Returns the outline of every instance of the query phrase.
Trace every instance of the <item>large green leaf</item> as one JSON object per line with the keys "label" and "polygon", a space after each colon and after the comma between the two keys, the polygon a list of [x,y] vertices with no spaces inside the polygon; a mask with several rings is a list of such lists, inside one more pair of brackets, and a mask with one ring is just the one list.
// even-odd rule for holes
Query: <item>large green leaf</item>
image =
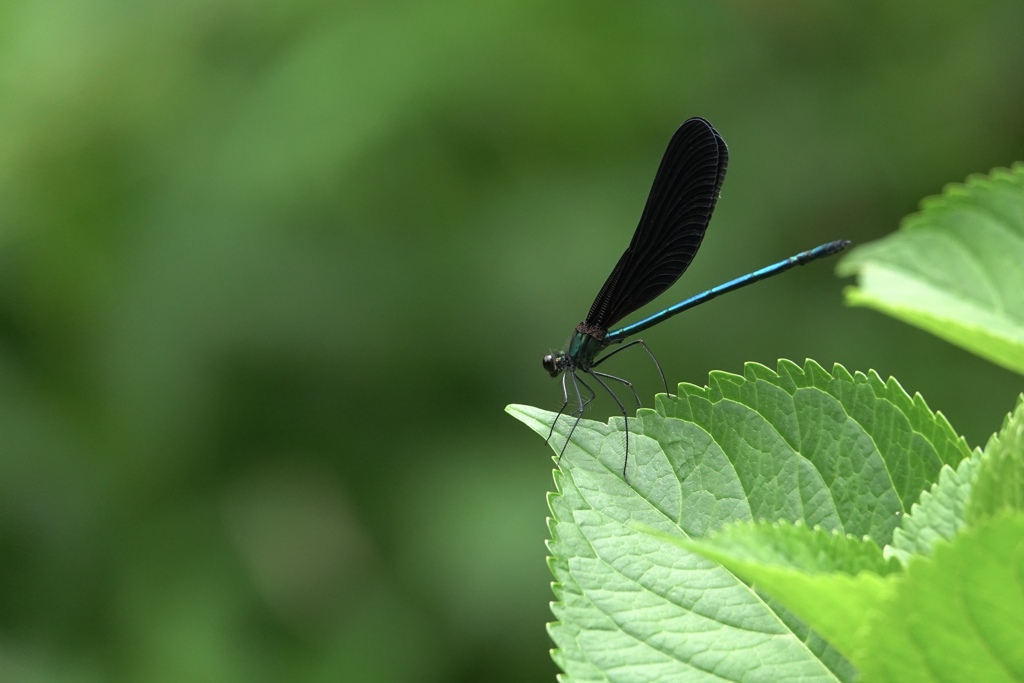
{"label": "large green leaf", "polygon": [[739,523],[703,542],[680,542],[715,560],[783,602],[824,635],[855,663],[864,681],[936,683],[1018,681],[1024,676],[1024,619],[1024,513],[1004,506],[996,515],[964,529],[951,540],[936,543],[930,555],[911,556],[906,573],[894,572],[895,560],[885,564],[873,543],[798,526]]}
{"label": "large green leaf", "polygon": [[874,610],[892,595],[901,566],[895,559],[885,560],[881,548],[870,539],[862,539],[786,523],[742,522],[727,527],[704,541],[676,541],[681,545],[719,562],[728,569],[779,600],[848,656],[859,651],[862,645],[862,627]]}
{"label": "large green leaf", "polygon": [[[678,397],[659,396],[655,410],[642,410],[630,421],[629,464],[623,478],[624,422],[618,417],[605,424],[584,420],[577,426],[556,471],[557,493],[551,494],[551,564],[557,600],[550,632],[557,646],[555,657],[570,681],[645,680],[701,681],[852,680],[856,671],[835,650],[790,613],[717,564],[680,546],[671,539],[699,539],[731,522],[755,520],[786,521],[870,539],[877,547],[889,543],[902,514],[935,482],[943,465],[957,463],[971,453],[941,416],[931,412],[920,397],[909,397],[894,380],[884,381],[873,373],[852,375],[837,365],[831,373],[809,360],[803,367],[784,361],[775,370],[749,363],[742,376],[714,372],[707,387],[680,385]],[[510,406],[509,412],[546,437],[555,414],[530,407]],[[574,422],[564,416],[555,426],[552,447],[559,451]]]}
{"label": "large green leaf", "polygon": [[937,483],[921,499],[894,534],[893,557],[884,562],[881,549],[869,539],[860,539],[784,523],[736,523],[702,541],[672,540],[718,562],[784,604],[852,660],[867,680],[898,681],[1017,681],[1024,670],[1024,624],[1019,617],[1024,609],[1024,553],[1024,398],[983,451],[966,460],[955,470],[944,465]]}
{"label": "large green leaf", "polygon": [[1024,373],[1024,191],[1024,164],[1015,164],[1012,170],[999,169],[986,176],[974,176],[962,185],[949,185],[941,196],[924,201],[920,212],[908,217],[897,232],[881,240],[853,249],[837,267],[841,275],[858,275],[858,286],[846,289],[848,303],[873,307],[921,328],[1016,372]]}
{"label": "large green leaf", "polygon": [[1024,678],[1024,516],[1019,512],[991,517],[973,528],[966,529],[950,543],[937,544],[933,557],[917,557],[911,562],[907,574],[895,582],[893,598],[879,608],[865,630],[861,651],[852,655],[866,683],[951,682],[1010,683]]}

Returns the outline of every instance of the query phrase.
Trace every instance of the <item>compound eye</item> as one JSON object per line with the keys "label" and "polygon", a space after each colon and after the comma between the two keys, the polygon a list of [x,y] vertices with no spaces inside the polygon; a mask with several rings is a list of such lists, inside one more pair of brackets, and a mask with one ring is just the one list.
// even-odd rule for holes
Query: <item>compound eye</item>
{"label": "compound eye", "polygon": [[555,356],[551,354],[548,354],[543,357],[542,363],[544,368],[553,376],[557,376],[558,372]]}

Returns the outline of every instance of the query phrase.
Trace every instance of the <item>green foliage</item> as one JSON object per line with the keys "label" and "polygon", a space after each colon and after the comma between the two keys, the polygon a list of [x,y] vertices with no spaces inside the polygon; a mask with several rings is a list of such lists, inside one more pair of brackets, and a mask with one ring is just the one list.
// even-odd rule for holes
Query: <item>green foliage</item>
{"label": "green foliage", "polygon": [[1024,512],[1024,394],[1019,398],[1015,411],[1007,416],[1000,431],[990,439],[981,457],[973,493],[967,511],[968,517],[972,522],[1005,511]]}
{"label": "green foliage", "polygon": [[1024,515],[1018,513],[990,518],[957,536],[951,543],[938,545],[932,558],[916,557],[903,577],[894,582],[892,596],[881,604],[865,623],[856,651],[851,654],[865,682],[954,681],[984,681],[988,683],[1019,681],[1024,675],[1024,619],[1024,574],[1021,562],[1021,540],[1024,536]]}
{"label": "green foliage", "polygon": [[[713,372],[706,387],[680,384],[678,396],[659,396],[656,409],[638,413],[628,481],[617,475],[625,420],[581,422],[565,451],[551,500],[552,566],[559,600],[550,630],[569,680],[622,679],[703,680],[706,673],[728,681],[776,680],[953,681],[1014,681],[1024,677],[1024,576],[1021,549],[1024,538],[1024,394],[984,449],[972,452],[941,415],[874,372],[851,374],[838,365],[830,373],[810,360],[803,367],[781,360],[776,371],[748,363],[742,376]],[[1007,367],[1024,372],[1024,164],[952,188],[905,223],[900,232],[845,259],[843,270],[860,274],[860,288],[849,293],[851,303],[871,305],[935,332]],[[541,434],[549,433],[552,414],[513,406],[510,411]],[[553,429],[563,441],[569,429],[563,419]]]}
{"label": "green foliage", "polygon": [[[742,376],[713,372],[706,388],[681,384],[678,396],[659,396],[655,410],[641,410],[631,422],[629,464],[623,479],[624,420],[580,421],[556,471],[557,493],[550,495],[551,566],[557,600],[550,632],[558,648],[554,656],[570,681],[625,680],[780,680],[788,677],[826,681],[867,681],[1010,680],[1024,671],[1017,643],[1024,642],[1024,575],[1020,571],[1019,543],[1024,534],[1020,481],[1024,473],[1024,397],[983,451],[972,453],[944,419],[890,380],[834,368],[831,374],[809,360],[801,367],[782,360],[776,371],[749,363]],[[545,437],[555,414],[512,405],[509,412]],[[563,417],[555,426],[552,447],[559,450],[574,421]],[[962,624],[975,624],[965,636]]]}
{"label": "green foliage", "polygon": [[718,562],[777,598],[848,656],[867,681],[1017,681],[1024,671],[1019,645],[1024,639],[1020,616],[1024,611],[1024,575],[1021,571],[1020,545],[1024,532],[1020,485],[1024,470],[1024,396],[983,452],[963,461],[956,471],[944,467],[939,480],[896,531],[892,552],[906,565],[906,572],[895,572],[896,564],[883,562],[874,543],[784,524],[750,523],[731,526],[702,543],[686,542],[682,544]]}
{"label": "green foliage", "polygon": [[[831,374],[809,360],[802,368],[788,361],[779,361],[777,373],[755,363],[746,364],[743,377],[719,372],[712,373],[707,389],[684,384],[679,387],[680,400],[664,403],[667,415],[696,422],[720,444],[731,444],[743,455],[756,459],[751,465],[760,477],[765,475],[760,463],[766,456],[758,451],[766,448],[780,471],[799,470],[794,480],[772,478],[758,487],[759,495],[766,485],[799,507],[782,515],[770,503],[756,505],[754,517],[792,520],[860,535],[871,535],[878,543],[887,543],[902,514],[936,478],[942,466],[958,463],[969,454],[965,441],[958,437],[942,415],[933,413],[918,394],[911,398],[892,377],[884,382],[875,372],[851,374],[838,364]],[[822,500],[820,488],[827,484],[830,496]]]}
{"label": "green foliage", "polygon": [[870,306],[923,329],[1016,372],[1024,374],[1024,265],[1024,164],[1016,164],[1012,170],[999,169],[986,176],[974,176],[962,185],[949,185],[941,196],[924,201],[920,212],[907,218],[899,231],[885,239],[856,248],[840,262],[839,273],[858,276],[858,286],[846,290],[849,304]]}
{"label": "green foliage", "polygon": [[679,542],[684,546],[720,563],[726,568],[779,600],[848,657],[860,641],[853,640],[861,627],[879,605],[891,596],[900,565],[894,560],[884,561],[882,549],[873,541],[787,523],[763,522],[733,524],[703,542]]}
{"label": "green foliage", "polygon": [[855,576],[862,572],[871,572],[881,575],[898,572],[901,566],[892,559],[886,559],[881,547],[870,538],[825,531],[820,527],[811,528],[802,523],[759,521],[731,524],[710,536],[707,542],[681,542],[684,547],[698,549],[705,555],[716,554],[743,562],[774,565],[812,575],[831,573]]}
{"label": "green foliage", "polygon": [[[945,467],[939,481],[906,520],[917,520],[912,532],[905,535],[900,555],[907,570],[893,571],[902,565],[879,562],[878,549],[867,541],[823,537],[822,532],[763,523],[732,526],[702,543],[684,543],[776,597],[825,637],[855,664],[866,681],[1016,681],[1024,672],[1019,643],[1024,641],[1024,575],[1021,571],[1020,545],[1024,535],[1024,516],[1020,508],[1019,483],[1024,472],[1024,450],[1020,443],[1024,397],[982,454],[966,460],[955,473]],[[971,511],[966,522],[964,508]]]}
{"label": "green foliage", "polygon": [[[573,680],[598,680],[606,671],[627,668],[641,681],[645,677],[696,680],[697,672],[708,672],[727,680],[747,680],[759,663],[770,662],[764,681],[796,676],[809,680],[852,680],[852,669],[818,634],[806,630],[785,608],[768,601],[756,590],[722,567],[700,559],[683,541],[706,538],[714,532],[732,528],[723,548],[752,547],[740,555],[744,563],[771,565],[785,556],[779,581],[813,570],[814,580],[798,584],[809,589],[816,581],[827,585],[806,594],[825,606],[824,597],[839,593],[850,610],[867,608],[866,594],[883,591],[885,581],[866,577],[891,573],[899,566],[883,558],[881,546],[890,542],[901,516],[947,465],[970,456],[964,441],[918,397],[911,398],[893,381],[836,368],[830,373],[811,361],[802,367],[783,361],[776,371],[750,363],[742,376],[714,372],[706,388],[681,384],[678,397],[659,396],[656,410],[642,410],[632,422],[627,480],[622,479],[623,421],[616,418],[607,425],[582,420],[564,453],[556,479],[558,494],[551,496],[551,563],[558,599],[551,634],[559,648],[555,657]],[[517,405],[509,411],[545,437],[554,414]],[[762,520],[787,521],[790,526],[737,530],[730,524]],[[818,628],[824,634],[855,622],[860,613],[846,617],[830,608],[835,624]],[[573,421],[563,417],[556,426],[553,446],[559,448]],[[770,533],[774,542],[760,549],[755,539]],[[808,533],[814,544],[798,552],[799,540]],[[712,559],[723,559],[721,546]]]}
{"label": "green foliage", "polygon": [[977,470],[979,458],[977,452],[973,457],[963,460],[956,469],[944,467],[940,474],[938,483],[929,490],[923,491],[919,502],[914,504],[910,513],[904,517],[901,527],[895,530],[890,552],[905,564],[913,554],[929,554],[938,541],[950,541],[963,526],[966,515],[966,506]]}

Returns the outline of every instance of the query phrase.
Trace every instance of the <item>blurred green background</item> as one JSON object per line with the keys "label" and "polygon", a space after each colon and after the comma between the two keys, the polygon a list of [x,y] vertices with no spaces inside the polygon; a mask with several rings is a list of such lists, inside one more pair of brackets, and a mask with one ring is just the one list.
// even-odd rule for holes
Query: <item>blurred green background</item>
{"label": "blurred green background", "polygon": [[[1024,2],[954,2],[611,2],[145,2],[9,0],[0,4],[0,681],[553,681],[545,628],[551,596],[543,546],[551,451],[501,410],[511,401],[557,408],[561,389],[541,370],[540,356],[563,345],[630,238],[665,144],[679,122],[695,114],[711,119],[731,147],[731,165],[715,218],[696,263],[658,307],[829,239],[878,239],[944,184],[1024,157]],[[705,383],[708,372],[786,357],[895,376],[978,446],[997,427],[1023,385],[1020,378],[872,311],[844,308],[833,261],[814,264],[709,304],[645,334],[672,382]],[[635,379],[648,405],[661,385],[642,353],[616,363],[616,372]],[[606,399],[591,415],[602,419],[616,410]]]}

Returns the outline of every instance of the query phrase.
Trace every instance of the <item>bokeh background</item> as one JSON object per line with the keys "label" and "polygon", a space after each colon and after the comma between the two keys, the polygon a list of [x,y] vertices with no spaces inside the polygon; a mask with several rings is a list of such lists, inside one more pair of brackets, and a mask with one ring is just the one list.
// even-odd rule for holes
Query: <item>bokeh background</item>
{"label": "bokeh background", "polygon": [[[552,452],[502,410],[513,401],[557,408],[561,390],[541,369],[540,356],[563,345],[629,240],[663,149],[677,124],[693,114],[711,119],[731,146],[731,164],[718,210],[697,261],[659,306],[830,239],[878,239],[944,184],[1024,157],[1024,2],[823,2],[548,0],[115,2],[110,0],[8,0],[0,5],[0,681],[168,681],[552,681],[545,628],[551,596],[543,542]],[[872,311],[844,308],[833,262],[820,262],[698,308],[646,334],[671,382],[704,383],[710,370],[741,371],[744,361],[814,360],[895,376],[978,446],[996,429],[1022,387],[1022,379]],[[660,383],[642,353],[616,363],[650,402]],[[616,412],[606,399],[591,416]]]}

